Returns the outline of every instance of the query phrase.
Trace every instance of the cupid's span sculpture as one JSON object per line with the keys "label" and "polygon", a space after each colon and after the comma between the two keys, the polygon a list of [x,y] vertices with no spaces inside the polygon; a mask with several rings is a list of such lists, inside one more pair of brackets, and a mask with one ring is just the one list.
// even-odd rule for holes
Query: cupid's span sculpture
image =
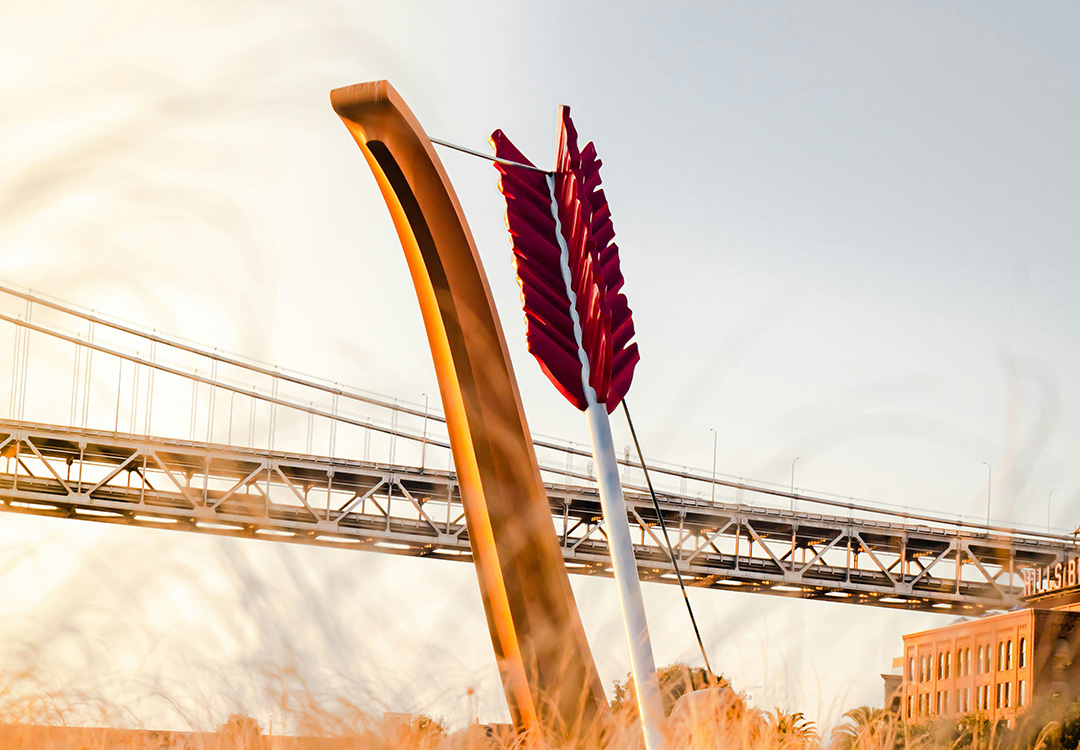
{"label": "cupid's span sculpture", "polygon": [[484,270],[458,199],[427,135],[402,99],[386,80],[349,86],[331,91],[331,104],[359,145],[378,183],[398,233],[415,286],[437,374],[476,569],[493,644],[513,720],[518,728],[574,738],[593,732],[608,713],[607,704],[578,613],[551,520],[549,508],[507,348]]}

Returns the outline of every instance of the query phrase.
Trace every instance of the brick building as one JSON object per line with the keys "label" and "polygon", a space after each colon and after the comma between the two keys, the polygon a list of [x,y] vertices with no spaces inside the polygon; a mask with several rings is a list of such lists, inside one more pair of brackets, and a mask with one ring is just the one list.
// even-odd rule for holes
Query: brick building
{"label": "brick building", "polygon": [[1055,700],[1070,701],[1080,696],[1080,619],[1080,584],[1067,588],[1050,589],[1036,593],[1032,586],[1024,608],[903,636],[904,652],[899,686],[894,703],[908,724],[938,717],[948,718],[977,712],[991,719],[1013,722],[1017,715],[1028,709],[1033,701]]}

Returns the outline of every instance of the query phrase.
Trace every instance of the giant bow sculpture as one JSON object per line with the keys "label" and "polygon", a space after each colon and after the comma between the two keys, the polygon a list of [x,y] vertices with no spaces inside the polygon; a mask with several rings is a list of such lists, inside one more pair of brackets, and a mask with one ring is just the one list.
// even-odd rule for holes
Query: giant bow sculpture
{"label": "giant bow sculpture", "polygon": [[400,96],[387,81],[373,81],[331,91],[331,104],[357,142],[375,177],[394,222],[416,290],[436,370],[481,593],[511,715],[518,728],[580,738],[592,732],[608,707],[572,594],[499,319],[476,247],[457,197],[429,139]]}

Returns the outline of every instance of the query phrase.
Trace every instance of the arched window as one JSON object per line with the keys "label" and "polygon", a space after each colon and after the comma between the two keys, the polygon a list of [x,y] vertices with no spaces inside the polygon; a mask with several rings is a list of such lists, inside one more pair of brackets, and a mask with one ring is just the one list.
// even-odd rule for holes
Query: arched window
{"label": "arched window", "polygon": [[1021,637],[1019,641],[1018,658],[1018,665],[1021,669],[1026,666],[1026,637]]}
{"label": "arched window", "polygon": [[910,657],[908,663],[908,669],[907,678],[909,682],[915,682],[915,664],[914,657]]}
{"label": "arched window", "polygon": [[970,673],[971,651],[970,647],[965,649],[965,675],[969,675]]}
{"label": "arched window", "polygon": [[[944,656],[945,660],[944,669],[944,678],[949,680],[951,673],[951,650],[945,652]],[[947,696],[946,698],[946,706],[947,704]]]}
{"label": "arched window", "polygon": [[1063,673],[1065,669],[1071,665],[1072,659],[1072,651],[1070,642],[1067,638],[1061,637],[1056,640],[1051,659],[1051,666],[1055,673]]}
{"label": "arched window", "polygon": [[983,672],[983,648],[980,644],[977,649],[977,659],[976,664],[978,674]]}
{"label": "arched window", "polygon": [[1005,645],[1003,641],[999,641],[997,651],[997,668],[999,671],[1005,669]]}
{"label": "arched window", "polygon": [[945,654],[940,652],[939,651],[937,662],[937,679],[939,680],[943,679],[944,675],[944,666]]}
{"label": "arched window", "polygon": [[927,658],[924,654],[920,658],[920,663],[919,682],[926,682],[927,664],[926,666]]}
{"label": "arched window", "polygon": [[1005,662],[1005,669],[1012,669],[1013,665],[1013,642],[1010,638],[1006,643]]}

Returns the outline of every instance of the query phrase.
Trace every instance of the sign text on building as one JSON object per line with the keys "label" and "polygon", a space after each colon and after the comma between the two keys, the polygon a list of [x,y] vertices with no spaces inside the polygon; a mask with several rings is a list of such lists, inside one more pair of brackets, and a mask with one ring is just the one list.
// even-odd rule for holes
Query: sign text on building
{"label": "sign text on building", "polygon": [[1078,585],[1078,564],[1076,558],[1071,558],[1065,562],[1059,562],[1044,566],[1022,570],[1024,581],[1023,597],[1027,597],[1071,587]]}

